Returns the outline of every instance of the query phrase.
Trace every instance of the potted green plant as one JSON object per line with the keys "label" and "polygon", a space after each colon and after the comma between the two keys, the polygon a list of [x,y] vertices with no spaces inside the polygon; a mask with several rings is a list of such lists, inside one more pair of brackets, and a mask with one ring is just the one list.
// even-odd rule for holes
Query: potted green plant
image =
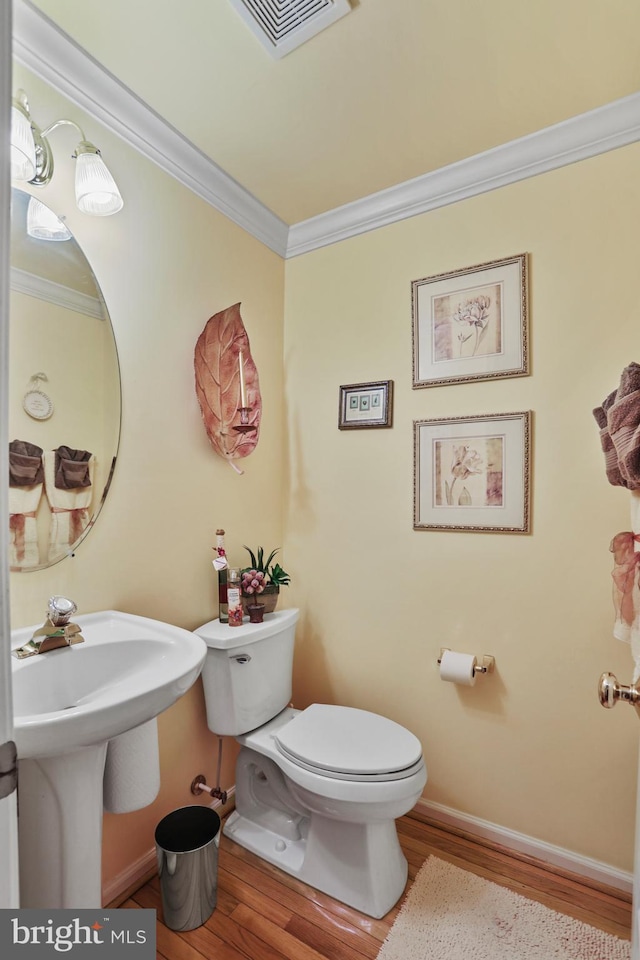
{"label": "potted green plant", "polygon": [[[263,547],[259,546],[255,552],[244,544],[244,548],[249,554],[252,565],[242,569],[242,574],[252,574],[253,578],[243,578],[250,590],[251,579],[257,579],[265,584],[260,592],[260,603],[264,604],[266,613],[273,612],[277,603],[280,587],[290,584],[290,577],[278,562],[273,562],[279,548],[272,550],[266,557]],[[246,611],[250,603],[255,603],[255,598],[252,593],[248,593],[243,590],[242,601]],[[262,574],[262,578],[256,578],[255,574]]]}

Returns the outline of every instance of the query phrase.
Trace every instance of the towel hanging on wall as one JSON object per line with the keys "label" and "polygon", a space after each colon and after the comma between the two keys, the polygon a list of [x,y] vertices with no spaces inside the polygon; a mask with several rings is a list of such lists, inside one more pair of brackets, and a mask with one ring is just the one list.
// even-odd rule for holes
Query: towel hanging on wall
{"label": "towel hanging on wall", "polygon": [[610,483],[623,486],[631,490],[640,489],[640,364],[632,362],[623,369],[618,388],[608,395],[600,406],[594,409],[593,414],[600,428],[601,443],[605,457],[606,472]]}
{"label": "towel hanging on wall", "polygon": [[631,530],[619,533],[611,540],[610,549],[614,557],[613,580],[613,595],[615,611],[614,637],[629,642],[635,666],[633,684],[640,678],[640,364],[632,362],[623,369],[617,389],[610,393],[593,413],[600,430],[600,440],[605,459],[606,477],[612,485],[625,487],[630,492]]}

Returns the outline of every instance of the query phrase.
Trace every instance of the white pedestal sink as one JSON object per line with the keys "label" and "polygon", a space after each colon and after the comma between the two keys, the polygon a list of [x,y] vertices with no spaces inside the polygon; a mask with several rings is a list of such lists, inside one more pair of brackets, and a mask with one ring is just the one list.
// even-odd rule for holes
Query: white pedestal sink
{"label": "white pedestal sink", "polygon": [[[206,643],[193,633],[166,623],[115,611],[107,611],[73,618],[82,630],[84,642],[12,662],[15,740],[19,758],[19,820],[21,907],[76,908],[101,906],[101,863],[103,776],[108,741],[155,718],[188,690],[200,674],[206,653]],[[23,645],[39,625],[12,631],[12,650]]]}

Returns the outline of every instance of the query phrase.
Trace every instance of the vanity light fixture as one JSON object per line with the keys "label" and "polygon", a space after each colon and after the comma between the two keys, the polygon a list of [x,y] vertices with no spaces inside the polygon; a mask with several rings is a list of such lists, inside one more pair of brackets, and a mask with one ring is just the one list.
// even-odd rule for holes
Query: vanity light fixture
{"label": "vanity light fixture", "polygon": [[28,203],[27,212],[27,234],[33,238],[51,241],[63,241],[71,239],[72,235],[63,221],[48,207],[35,197],[31,196]]}
{"label": "vanity light fixture", "polygon": [[118,212],[123,206],[123,200],[113,178],[101,157],[100,152],[91,142],[87,141],[81,127],[73,121],[66,119],[57,120],[41,131],[30,115],[28,100],[24,90],[18,90],[12,104],[11,175],[13,179],[27,181],[37,186],[45,186],[52,179],[54,168],[53,154],[47,137],[58,127],[64,125],[73,126],[79,133],[81,138],[73,155],[76,160],[75,186],[76,204],[82,212],[96,216],[107,216]]}

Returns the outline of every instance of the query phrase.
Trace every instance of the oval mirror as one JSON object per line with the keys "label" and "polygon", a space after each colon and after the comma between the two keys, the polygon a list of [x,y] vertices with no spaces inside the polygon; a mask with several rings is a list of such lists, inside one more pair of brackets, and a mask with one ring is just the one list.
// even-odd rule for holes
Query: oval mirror
{"label": "oval mirror", "polygon": [[62,221],[39,200],[16,188],[12,189],[10,295],[9,458],[10,567],[12,571],[41,570],[71,555],[91,528],[106,498],[114,469],[120,436],[121,398],[119,364],[113,330],[100,288],[83,252]]}

